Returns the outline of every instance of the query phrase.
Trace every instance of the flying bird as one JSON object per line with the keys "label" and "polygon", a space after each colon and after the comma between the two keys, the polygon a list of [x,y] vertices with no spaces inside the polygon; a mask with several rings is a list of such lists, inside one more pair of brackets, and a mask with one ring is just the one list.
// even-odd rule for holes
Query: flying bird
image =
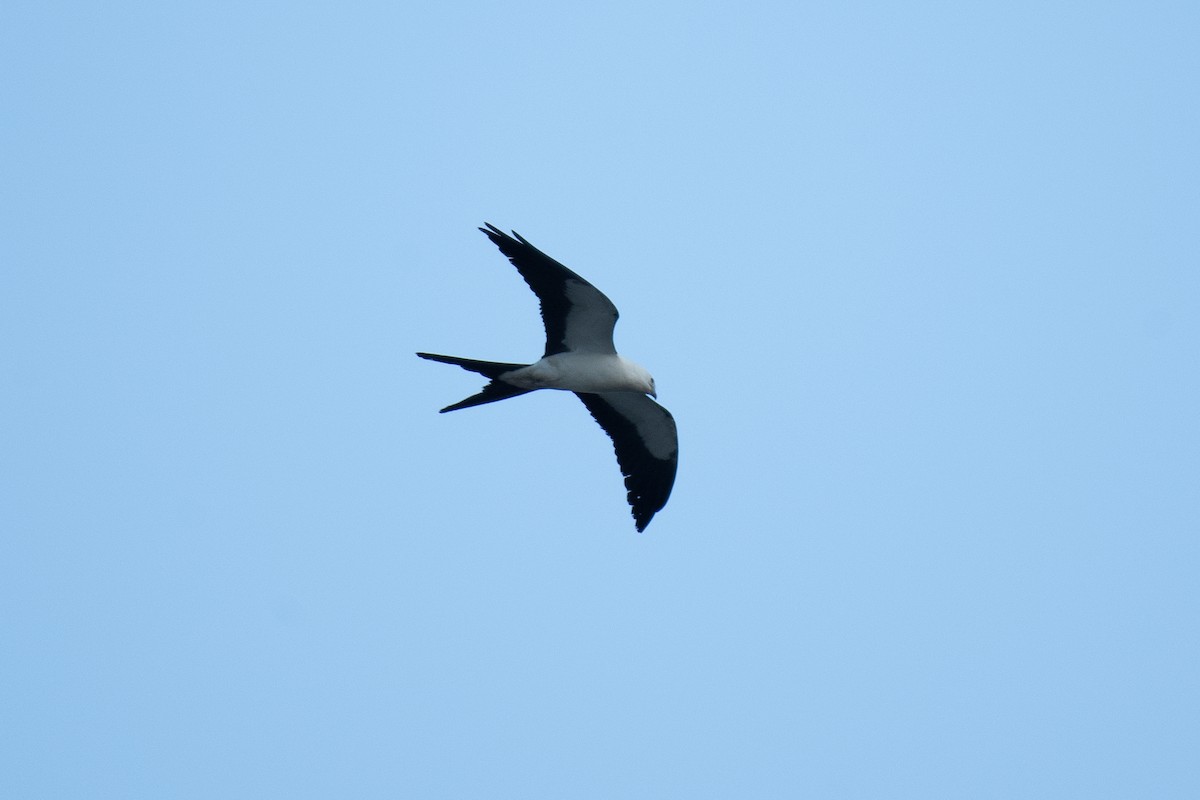
{"label": "flying bird", "polygon": [[546,336],[545,353],[533,364],[500,363],[427,353],[416,353],[421,358],[462,367],[491,380],[479,393],[441,409],[442,413],[498,401],[540,389],[558,389],[574,392],[613,442],[637,530],[641,533],[669,498],[676,475],[678,456],[677,428],[671,413],[650,398],[657,397],[654,379],[643,367],[617,354],[612,337],[619,314],[613,303],[589,282],[533,246],[514,231],[511,237],[487,222],[481,230],[513,264],[539,300]]}

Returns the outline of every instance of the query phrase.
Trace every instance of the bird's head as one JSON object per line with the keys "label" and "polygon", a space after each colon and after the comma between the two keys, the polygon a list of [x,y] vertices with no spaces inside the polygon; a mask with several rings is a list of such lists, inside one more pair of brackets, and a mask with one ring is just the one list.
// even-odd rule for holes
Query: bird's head
{"label": "bird's head", "polygon": [[637,377],[638,389],[656,399],[657,398],[655,382],[654,379],[646,369],[637,366]]}
{"label": "bird's head", "polygon": [[625,381],[629,391],[643,392],[657,399],[655,381],[648,371],[640,365],[626,359],[621,359],[624,365]]}

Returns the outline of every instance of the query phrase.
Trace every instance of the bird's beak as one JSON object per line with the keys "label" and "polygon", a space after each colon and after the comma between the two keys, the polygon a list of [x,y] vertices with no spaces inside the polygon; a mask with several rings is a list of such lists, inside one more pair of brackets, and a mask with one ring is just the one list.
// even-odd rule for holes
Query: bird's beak
{"label": "bird's beak", "polygon": [[655,391],[651,390],[649,393],[652,398],[657,399],[657,395]]}

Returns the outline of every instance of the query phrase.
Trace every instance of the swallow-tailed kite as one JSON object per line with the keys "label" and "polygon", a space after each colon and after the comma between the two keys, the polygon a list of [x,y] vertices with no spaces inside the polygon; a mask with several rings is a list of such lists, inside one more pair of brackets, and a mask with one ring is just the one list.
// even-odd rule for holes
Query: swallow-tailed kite
{"label": "swallow-tailed kite", "polygon": [[666,505],[675,479],[678,457],[677,425],[669,412],[650,398],[656,396],[654,380],[644,368],[616,354],[612,337],[619,311],[605,295],[574,272],[538,250],[518,234],[508,235],[490,224],[480,229],[506,255],[539,299],[546,335],[545,355],[534,364],[499,363],[426,353],[416,353],[422,358],[458,366],[491,379],[481,392],[442,409],[442,413],[501,400],[539,389],[557,389],[573,391],[612,440],[625,483],[637,530],[642,532],[656,513]]}

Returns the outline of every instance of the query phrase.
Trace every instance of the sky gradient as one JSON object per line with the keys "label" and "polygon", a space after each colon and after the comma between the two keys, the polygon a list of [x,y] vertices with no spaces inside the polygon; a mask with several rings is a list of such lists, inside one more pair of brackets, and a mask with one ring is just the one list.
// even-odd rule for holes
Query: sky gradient
{"label": "sky gradient", "polygon": [[[1200,11],[1191,3],[701,3],[175,4],[9,2],[0,14],[0,628],[0,796],[18,798],[466,797],[1189,798],[1200,796],[1200,241]],[[535,360],[544,342],[534,296],[476,227],[487,221],[519,233],[602,289],[620,308],[617,348],[649,368],[681,431],[676,492],[643,535],[635,533],[610,443],[574,397],[549,391],[440,416],[436,410],[479,390],[480,378],[414,357],[417,350],[503,361]]]}

